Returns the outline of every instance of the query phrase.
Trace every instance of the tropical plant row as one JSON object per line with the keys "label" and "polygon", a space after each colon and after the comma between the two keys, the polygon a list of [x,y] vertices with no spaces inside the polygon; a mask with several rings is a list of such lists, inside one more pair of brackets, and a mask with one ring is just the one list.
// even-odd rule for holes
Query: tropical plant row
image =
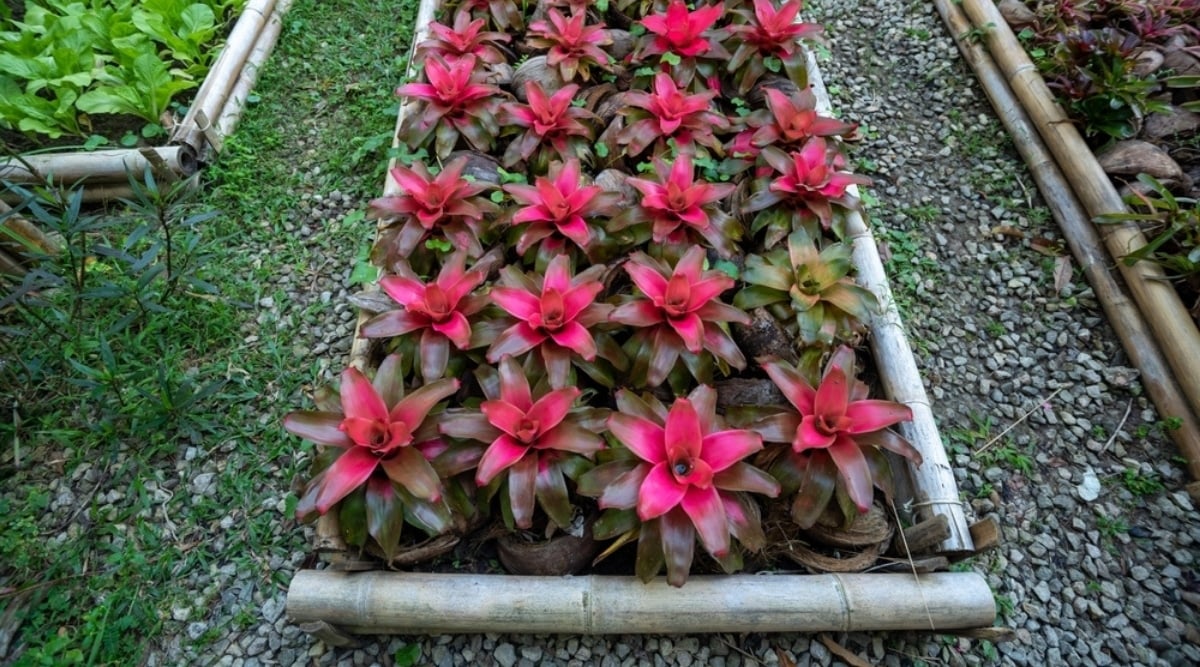
{"label": "tropical plant row", "polygon": [[[245,0],[89,0],[85,1],[43,0],[27,2],[20,16],[0,16],[0,126],[0,130],[16,131],[28,136],[55,140],[65,135],[86,138],[89,148],[115,141],[126,143],[163,136],[172,104],[180,93],[198,87],[215,55],[214,41],[220,37],[227,23],[239,14]],[[137,129],[123,137],[105,137],[102,133],[116,125],[112,116],[137,118]]]}
{"label": "tropical plant row", "polygon": [[[671,585],[684,585],[698,544],[728,573],[769,543],[762,517],[778,511],[798,532],[831,512],[848,523],[892,487],[887,451],[920,463],[918,451],[888,427],[912,417],[907,406],[868,397],[854,347],[864,342],[863,320],[879,306],[874,295],[853,281],[849,247],[842,239],[853,186],[867,181],[846,171],[842,140],[856,128],[817,112],[801,40],[817,37],[821,27],[798,21],[799,0],[703,3],[637,1],[520,3],[510,0],[447,2],[417,52],[420,80],[403,85],[402,160],[390,171],[398,192],[371,202],[380,227],[372,253],[383,294],[363,294],[355,302],[373,313],[358,334],[378,341],[375,376],[349,367],[337,391],[318,391],[316,411],[292,412],[283,422],[289,431],[321,446],[296,511],[301,520],[335,512],[347,542],[390,561],[425,535],[464,534],[496,515],[510,531],[573,532],[591,507],[601,512],[592,529],[610,555],[633,543],[635,574],[648,581],[665,569]],[[736,383],[769,389],[770,399],[738,400]]]}

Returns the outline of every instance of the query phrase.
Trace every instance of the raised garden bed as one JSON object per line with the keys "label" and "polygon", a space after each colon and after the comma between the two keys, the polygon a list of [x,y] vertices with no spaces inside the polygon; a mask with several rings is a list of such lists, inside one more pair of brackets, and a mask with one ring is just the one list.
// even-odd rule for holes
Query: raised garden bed
{"label": "raised garden bed", "polygon": [[[885,510],[876,515],[890,526],[886,542],[858,568],[888,569],[889,567],[902,573],[883,572],[823,574],[806,573],[838,568],[837,551],[817,555],[818,558],[798,561],[807,563],[805,570],[797,570],[794,563],[789,567],[780,566],[780,562],[754,561],[759,573],[771,576],[720,576],[698,574],[696,566],[690,576],[672,561],[681,547],[660,537],[647,550],[661,549],[667,559],[667,579],[655,576],[662,563],[644,569],[645,558],[641,546],[636,558],[627,553],[627,560],[638,562],[637,569],[643,579],[653,578],[648,584],[632,576],[632,566],[627,574],[590,574],[562,579],[562,577],[524,577],[498,574],[440,574],[435,572],[386,571],[383,561],[376,558],[390,552],[386,560],[395,565],[409,562],[408,553],[434,549],[434,547],[453,548],[459,541],[479,538],[480,532],[475,524],[421,543],[382,544],[382,540],[391,541],[393,533],[382,529],[383,521],[363,519],[343,501],[351,491],[345,488],[336,499],[329,488],[344,482],[329,482],[336,478],[332,467],[316,471],[321,476],[311,483],[301,502],[301,514],[314,514],[319,510],[314,548],[327,567],[298,573],[288,592],[288,615],[305,629],[334,644],[349,641],[346,633],[462,632],[513,631],[515,632],[631,633],[630,632],[790,631],[869,629],[963,630],[991,625],[996,608],[983,576],[971,572],[947,572],[949,560],[977,552],[971,529],[967,524],[949,463],[932,417],[928,398],[926,397],[868,225],[852,205],[834,210],[819,202],[797,203],[793,206],[829,216],[836,232],[827,231],[831,236],[840,236],[846,247],[847,261],[853,266],[858,284],[872,293],[879,306],[863,309],[865,330],[853,335],[855,341],[866,341],[872,354],[875,379],[885,395],[903,405],[903,412],[912,419],[897,426],[916,454],[889,457],[896,471],[894,495],[883,503]],[[481,419],[469,413],[470,405],[478,405],[479,394],[473,394],[469,386],[460,392],[457,385],[444,384],[452,381],[443,379],[446,362],[436,348],[425,350],[426,342],[409,342],[407,350],[409,358],[418,357],[421,370],[411,366],[403,371],[402,357],[383,358],[390,350],[403,342],[357,336],[351,355],[350,367],[370,373],[374,370],[388,378],[401,378],[406,383],[420,384],[418,378],[424,375],[424,385],[436,387],[437,395],[445,398],[458,393],[451,399],[451,408],[433,419],[452,443],[440,453],[425,454],[440,476],[447,466],[445,452],[455,451],[458,441],[480,430],[466,423],[479,424]],[[384,275],[399,275],[406,281],[419,281],[418,274],[439,275],[437,264],[462,261],[452,255],[436,253],[443,247],[466,249],[477,236],[486,236],[475,229],[464,230],[461,221],[453,232],[449,228],[443,237],[422,232],[415,222],[406,226],[389,215],[381,222],[375,257],[383,259]],[[609,380],[610,385],[632,386],[654,391],[642,395],[642,400],[670,404],[672,416],[687,393],[696,404],[713,400],[686,388],[713,382],[716,362],[709,357],[667,368],[653,378],[654,361],[639,369],[638,365],[616,366],[617,376]],[[416,155],[423,149],[432,164],[434,154],[447,158],[450,150],[466,147],[468,143],[479,145],[478,128],[457,127],[455,132],[426,129],[424,135],[436,134],[436,140],[424,145],[410,145],[403,140],[412,136],[428,107],[412,97],[402,104],[397,124],[397,147],[402,154]],[[589,409],[613,405],[611,394],[606,394],[603,373],[582,373],[564,383],[561,378],[556,382],[548,358],[543,369],[539,371],[537,351],[530,352],[523,372],[532,375],[535,395],[548,396],[556,391],[570,395],[575,386],[584,386],[596,395]],[[325,399],[321,403],[324,413],[300,413],[291,417],[290,430],[345,449],[357,447],[337,433],[340,416],[335,402]],[[596,146],[604,144],[604,150],[589,145],[584,148],[594,162],[620,166],[623,157],[617,153],[626,150],[631,165],[654,138],[642,141],[634,131],[622,142],[612,124],[596,128]],[[649,73],[628,72],[629,77],[617,73],[611,82],[615,93],[623,90],[647,90],[653,77],[657,94],[670,87],[677,95],[704,88],[703,63],[690,84],[662,81],[653,69]],[[828,115],[828,99],[822,86],[815,61],[807,51],[797,51],[798,59],[788,63],[776,61],[774,69],[787,71],[790,76],[805,76],[817,104],[811,111],[819,115]],[[532,251],[525,256],[529,264],[538,266],[538,272],[553,270],[554,258],[572,256],[581,273],[586,265],[596,266],[606,263],[596,258],[594,248],[575,250],[568,242],[561,241],[540,258]],[[380,324],[406,315],[379,315],[388,310],[387,296],[367,294],[359,298],[366,308],[360,313],[359,334],[374,334],[389,328]],[[397,202],[417,185],[411,178],[432,178],[414,165],[413,172],[395,170],[385,186],[385,199],[376,204],[381,209],[402,210]],[[599,270],[607,274],[604,297],[614,300],[615,314],[609,316],[609,322],[621,322],[620,309],[626,307],[632,297],[623,295],[632,290],[613,277],[622,265],[618,259],[611,259],[612,266]],[[722,243],[730,237],[716,237],[707,260],[716,265],[727,261],[735,274],[753,265],[757,258],[747,259],[738,248],[722,248]],[[784,545],[777,555],[788,555],[793,545],[808,540],[793,527],[787,527],[791,495],[782,504],[766,502],[763,512],[774,519],[772,512],[780,508],[784,519],[777,523],[786,533],[775,536]],[[753,367],[739,374],[733,370],[747,365],[731,361],[725,375],[759,389],[757,401],[762,404],[751,406],[750,414],[779,399],[761,399],[764,383],[769,384]],[[498,489],[491,485],[501,500],[490,505],[500,505],[508,523],[521,523],[520,500],[513,492],[514,476]],[[452,376],[462,378],[465,384],[484,367],[482,355],[459,354],[450,365]],[[612,525],[600,524],[599,530],[611,535],[624,534],[629,540],[655,540],[646,536],[677,519],[643,518],[641,534],[612,529]],[[430,36],[430,28],[440,4],[431,0],[421,3],[413,45],[419,45]],[[512,388],[516,362],[501,358],[501,354],[486,360],[493,364],[500,362],[500,398],[508,402],[508,392],[529,393],[528,387],[519,392]],[[620,426],[623,420],[610,416],[606,422],[588,421],[590,430],[603,431],[606,426],[615,431],[607,450],[618,449],[617,457],[625,447],[617,447],[617,439],[631,449],[641,447],[632,443],[613,425]],[[501,174],[525,173],[521,180],[531,182],[546,172],[544,167],[535,167],[536,160],[528,156],[510,162],[513,172],[494,170]],[[638,339],[627,331],[612,334],[624,339],[626,350],[635,360],[641,348],[655,349],[665,344],[660,339]],[[895,544],[890,544],[897,507],[911,507],[916,525],[901,531]],[[754,185],[753,179],[738,177],[735,170],[727,180],[745,190],[742,201],[758,195],[761,201],[770,196],[761,194],[767,188]],[[670,264],[684,265],[693,251],[670,250],[670,241],[659,239],[663,244],[656,250]],[[785,231],[766,243],[767,248],[796,246],[792,223],[785,220]],[[343,407],[348,415],[353,409],[345,398],[367,390],[353,370],[343,376],[343,383],[358,383],[349,395],[343,388]],[[508,193],[517,204],[532,205],[526,200],[535,188],[493,187],[493,192]],[[832,358],[841,360],[835,371],[833,362],[825,366],[822,387],[827,379],[843,375],[848,352],[835,352]],[[712,152],[693,145],[691,154],[696,161],[726,157],[719,147],[709,146]],[[367,472],[375,487],[384,491],[368,491],[368,493],[398,493],[387,477]],[[749,203],[738,206],[724,203],[724,217],[734,219],[756,210]],[[660,64],[689,67],[689,61],[697,52],[682,57],[668,49]],[[880,567],[875,557],[887,548],[907,554],[889,566]],[[679,156],[669,165],[666,161],[648,163],[664,180],[676,172]],[[739,332],[738,346],[752,347],[754,343],[744,334],[752,330],[750,317],[734,319],[746,326]],[[571,477],[571,486],[596,487],[596,477],[604,477],[602,473]],[[790,321],[768,314],[761,326],[785,331]],[[835,483],[839,491],[834,492],[835,482],[830,478],[829,494],[850,499],[852,493],[844,484],[854,484],[845,480]],[[788,340],[777,352],[800,359],[806,351]],[[496,371],[483,371],[478,377],[486,398],[498,402],[487,388]],[[539,6],[535,13],[561,27],[564,16],[549,13],[558,11]],[[550,174],[559,181],[578,181],[578,175],[563,176],[564,168],[560,166],[550,166]],[[668,22],[693,19],[680,2]],[[506,3],[491,2],[496,21],[513,20],[502,11]],[[754,237],[759,229],[747,232],[745,246],[765,253]],[[818,367],[822,359],[834,350],[826,347],[826,354],[809,352],[810,365]],[[979,533],[979,546],[991,546],[995,537],[986,533],[986,524]],[[637,117],[628,106],[616,108],[612,119],[630,114],[631,124]],[[738,423],[739,405],[727,406],[725,418]],[[601,505],[620,511],[621,504],[600,493]],[[716,382],[717,405],[731,385]],[[394,393],[393,382],[377,380],[378,390]],[[616,404],[629,411],[629,394],[618,394]],[[844,337],[853,327],[831,327],[828,333]],[[719,106],[732,108],[734,94],[719,97]],[[547,371],[552,389],[539,387],[538,377]],[[791,103],[801,103],[804,94],[793,85]],[[488,454],[481,461],[477,452],[475,460],[464,467],[470,471],[476,464],[483,468]],[[601,466],[591,469],[598,472],[604,465],[620,464],[621,460],[603,459]],[[488,182],[487,170],[475,171],[477,180]],[[706,273],[692,284],[703,280],[719,280],[715,273]],[[467,30],[467,20],[454,24],[458,33]],[[814,335],[800,322],[799,337]],[[590,104],[587,91],[578,95],[585,108]],[[625,201],[619,209],[637,206],[637,198]],[[688,544],[696,542],[690,524],[687,526]],[[601,14],[615,19],[608,11],[598,12],[587,22],[592,23]],[[426,507],[407,495],[409,507]],[[832,237],[820,242],[825,248],[837,243]],[[409,481],[415,481],[412,471],[398,474]],[[554,187],[549,180],[538,182],[537,188]],[[459,275],[443,264],[442,275]],[[724,552],[715,557],[728,570]],[[748,535],[746,528],[734,529],[735,536]],[[850,198],[836,199],[849,205],[855,190],[848,191]],[[453,42],[443,31],[438,34],[442,42]],[[816,219],[807,221],[810,229],[820,228]],[[756,105],[747,105],[746,114],[754,114]],[[691,375],[705,375],[704,381],[693,381]],[[648,14],[656,12],[651,3],[645,3]],[[646,261],[648,266],[655,266],[653,262],[634,258],[633,264]],[[428,87],[407,89],[419,93],[428,90]],[[545,31],[531,20],[529,28]],[[924,460],[919,466],[910,465],[909,460]],[[339,515],[351,521],[348,526],[338,520]],[[896,444],[891,451],[910,451]],[[709,535],[705,534],[701,545],[709,545]],[[511,288],[507,277],[498,284]],[[461,483],[446,475],[449,485]],[[492,201],[506,202],[502,193]],[[865,511],[862,500],[851,500]],[[395,177],[408,180],[407,189]],[[378,495],[365,503],[380,503]],[[478,193],[455,197],[456,202]],[[476,494],[469,481],[467,494]],[[809,487],[802,484],[799,499]],[[434,363],[442,364],[437,370],[429,371]],[[691,561],[691,546],[686,547],[687,557]],[[484,247],[478,248],[474,255],[483,255]],[[840,511],[854,513],[853,505]],[[442,16],[444,26],[454,22]],[[696,8],[697,15],[711,7]],[[798,511],[793,505],[790,516],[795,517]],[[721,530],[725,530],[725,515],[722,515]],[[488,3],[480,3],[484,16]],[[825,160],[826,153],[822,145],[820,156]],[[413,429],[430,433],[425,426]],[[370,521],[356,528],[356,521]],[[667,430],[675,417],[668,417]],[[519,219],[511,219],[513,225],[521,224]],[[587,504],[576,495],[576,503]],[[691,474],[676,470],[673,475]],[[757,74],[768,75],[766,67]],[[347,546],[347,540],[361,546]],[[760,90],[758,104],[765,96]],[[709,234],[699,234],[709,242]],[[841,163],[830,163],[835,170]],[[887,499],[887,494],[880,494],[879,499]],[[374,510],[378,519],[382,510]],[[389,469],[390,479],[397,479]],[[711,173],[720,179],[718,170]],[[331,465],[328,456],[323,464]],[[468,454],[458,455],[466,461]],[[789,487],[788,494],[798,491]],[[554,4],[587,4],[587,3],[554,3]],[[414,272],[412,265],[422,267]],[[692,561],[698,568],[700,560]],[[626,97],[627,102],[638,99]]]}
{"label": "raised garden bed", "polygon": [[[63,185],[84,184],[86,200],[101,201],[129,195],[129,177],[139,178],[149,167],[160,180],[173,181],[193,175],[208,150],[220,150],[223,140],[234,128],[257,76],[259,68],[272,49],[281,29],[283,16],[292,0],[249,0],[225,40],[225,44],[209,68],[182,118],[175,118],[165,110],[158,122],[146,126],[158,128],[165,141],[163,146],[39,152],[0,161],[0,180],[20,184],[37,184],[49,181]],[[165,82],[156,80],[154,86],[163,87]],[[11,199],[17,195],[6,192],[4,196]],[[111,104],[97,109],[117,108]]]}

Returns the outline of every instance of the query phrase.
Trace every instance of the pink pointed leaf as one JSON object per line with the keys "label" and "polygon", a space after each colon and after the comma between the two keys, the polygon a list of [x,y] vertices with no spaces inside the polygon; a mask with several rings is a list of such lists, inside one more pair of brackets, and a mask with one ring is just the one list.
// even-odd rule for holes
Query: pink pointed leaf
{"label": "pink pointed leaf", "polygon": [[339,456],[326,471],[316,504],[317,511],[321,514],[325,514],[336,504],[364,483],[375,469],[379,461],[366,447],[352,447]]}
{"label": "pink pointed leaf", "polygon": [[705,548],[713,555],[718,557],[727,553],[730,547],[729,534],[724,506],[715,487],[701,489],[693,487],[688,490],[680,504],[694,525]]}
{"label": "pink pointed leaf", "polygon": [[664,514],[678,505],[686,493],[689,487],[678,483],[669,468],[667,463],[659,463],[654,466],[644,480],[639,491],[637,508],[639,518],[644,521],[651,520]]}
{"label": "pink pointed leaf", "polygon": [[484,486],[491,482],[496,475],[509,468],[527,454],[529,448],[505,433],[491,443],[485,451],[479,462],[476,474],[476,483],[480,486]]}

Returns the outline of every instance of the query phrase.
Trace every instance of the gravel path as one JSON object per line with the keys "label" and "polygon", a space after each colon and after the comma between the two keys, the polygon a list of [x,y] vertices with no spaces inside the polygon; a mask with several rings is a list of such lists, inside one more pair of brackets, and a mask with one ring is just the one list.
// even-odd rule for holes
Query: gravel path
{"label": "gravel path", "polygon": [[[1036,189],[930,4],[897,0],[822,0],[809,6],[810,19],[826,23],[832,40],[821,68],[841,115],[864,124],[864,139],[854,156],[876,181],[871,217],[892,258],[891,273],[964,495],[976,517],[994,514],[1004,529],[1002,548],[971,563],[988,577],[1003,612],[1003,624],[1017,630],[1018,640],[997,646],[965,639],[891,633],[834,635],[834,639],[875,665],[1184,665],[1200,663],[1200,577],[1196,565],[1200,517],[1182,489],[1186,475],[1089,289],[1076,272],[1061,291],[1055,291],[1055,258],[1035,250],[1060,247],[1057,229],[1037,200]],[[198,599],[210,600],[209,610],[181,608],[172,622],[177,633],[151,656],[149,664],[293,665],[391,665],[398,650],[421,648],[415,664],[454,665],[842,665],[821,642],[807,636],[755,635],[582,637],[481,635],[382,638],[357,650],[328,648],[302,634],[285,619],[283,586],[307,555],[298,529],[290,547],[261,558],[273,577],[218,562],[195,579]],[[311,363],[330,377],[345,359],[353,317],[344,302],[353,247],[342,257],[324,257],[325,264],[280,279],[287,301],[264,298],[259,337],[291,333],[297,363]],[[297,202],[289,227],[314,245],[362,202],[318,188]],[[187,461],[180,473],[199,495],[214,461]],[[277,485],[270,511],[281,511],[288,480],[280,473],[262,483]],[[316,175],[317,157],[296,167]]]}

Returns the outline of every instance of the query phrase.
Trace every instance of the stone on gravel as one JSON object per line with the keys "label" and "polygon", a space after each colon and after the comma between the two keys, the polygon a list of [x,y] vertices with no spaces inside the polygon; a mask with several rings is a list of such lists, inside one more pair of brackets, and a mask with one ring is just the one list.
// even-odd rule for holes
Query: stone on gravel
{"label": "stone on gravel", "polygon": [[1147,116],[1143,125],[1143,134],[1152,139],[1162,139],[1176,136],[1183,138],[1195,135],[1200,126],[1200,114],[1170,105],[1165,111],[1152,113]]}
{"label": "stone on gravel", "polygon": [[497,646],[493,653],[493,657],[501,667],[512,667],[516,662],[517,658],[515,650],[512,644],[506,642]]}
{"label": "stone on gravel", "polygon": [[1153,144],[1142,140],[1131,139],[1117,142],[1096,155],[1099,164],[1107,174],[1115,176],[1133,177],[1141,173],[1146,173],[1161,181],[1180,181],[1184,175],[1182,168],[1164,150]]}

